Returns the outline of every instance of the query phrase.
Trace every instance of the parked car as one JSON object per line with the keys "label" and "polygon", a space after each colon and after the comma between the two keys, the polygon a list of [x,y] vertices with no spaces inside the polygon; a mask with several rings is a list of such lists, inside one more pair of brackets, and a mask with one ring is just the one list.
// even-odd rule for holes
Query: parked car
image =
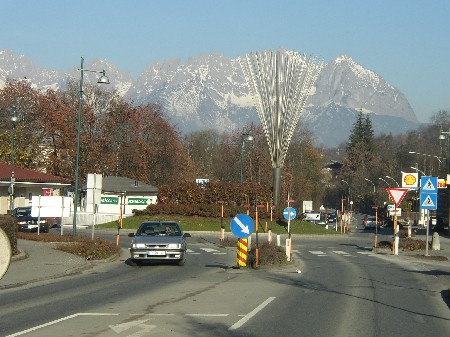
{"label": "parked car", "polygon": [[185,265],[187,244],[185,237],[191,237],[190,233],[183,233],[181,226],[177,222],[171,221],[144,221],[139,227],[136,233],[129,233],[128,236],[133,238],[130,249],[131,261],[135,264],[140,265],[146,261],[156,261],[177,262],[180,266]]}
{"label": "parked car", "polygon": [[334,212],[330,213],[328,213],[327,219],[329,223],[336,222],[336,213]]}
{"label": "parked car", "polygon": [[375,216],[366,216],[363,221],[363,225],[365,230],[375,229],[376,227],[380,228],[380,224],[377,220]]}
{"label": "parked car", "polygon": [[13,210],[13,214],[16,218],[16,222],[18,227],[18,231],[29,232],[38,232],[38,223],[39,225],[39,232],[48,233],[50,227],[47,219],[43,218],[33,217],[31,214],[31,207],[19,207]]}

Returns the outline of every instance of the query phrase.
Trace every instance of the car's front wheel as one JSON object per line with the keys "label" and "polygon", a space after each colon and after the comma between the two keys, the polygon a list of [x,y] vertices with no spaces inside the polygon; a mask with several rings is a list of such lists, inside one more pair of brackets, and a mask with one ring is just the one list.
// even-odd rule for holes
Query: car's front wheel
{"label": "car's front wheel", "polygon": [[133,265],[138,266],[142,266],[142,261],[137,259],[132,259],[131,261]]}
{"label": "car's front wheel", "polygon": [[180,266],[184,266],[186,262],[186,258],[184,255],[183,258],[178,261],[178,265]]}

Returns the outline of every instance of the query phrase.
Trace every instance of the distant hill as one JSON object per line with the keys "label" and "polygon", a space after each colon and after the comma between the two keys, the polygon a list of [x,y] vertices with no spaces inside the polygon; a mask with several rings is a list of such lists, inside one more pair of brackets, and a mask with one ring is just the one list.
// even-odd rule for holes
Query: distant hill
{"label": "distant hill", "polygon": [[[183,133],[211,128],[223,131],[241,127],[250,122],[259,123],[259,119],[250,96],[238,59],[232,59],[220,54],[203,54],[183,62],[177,59],[155,62],[144,69],[137,79],[133,79],[128,72],[120,70],[108,61],[99,60],[85,66],[90,69],[105,69],[113,87],[126,99],[130,99],[136,104],[155,102],[160,104],[171,121]],[[315,136],[317,145],[333,147],[347,140],[351,128],[360,109],[365,113],[370,114],[375,134],[388,133],[396,134],[419,128],[420,124],[409,103],[401,92],[372,71],[366,69],[354,62],[351,57],[343,55],[326,64],[317,81],[315,93],[311,96],[300,120]],[[76,68],[66,72],[37,68],[24,56],[19,56],[9,50],[0,51],[0,88],[4,85],[7,78],[27,78],[36,88],[63,88],[68,79],[79,79],[79,73]],[[86,73],[85,82],[93,81],[95,75]]]}

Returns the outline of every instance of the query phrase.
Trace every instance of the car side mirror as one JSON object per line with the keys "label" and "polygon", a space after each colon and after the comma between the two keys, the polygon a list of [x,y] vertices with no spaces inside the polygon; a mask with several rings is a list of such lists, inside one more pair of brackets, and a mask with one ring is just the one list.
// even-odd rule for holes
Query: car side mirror
{"label": "car side mirror", "polygon": [[135,235],[135,233],[130,233],[129,232],[128,237],[134,237]]}
{"label": "car side mirror", "polygon": [[184,238],[189,237],[191,237],[190,233],[184,233],[183,236]]}

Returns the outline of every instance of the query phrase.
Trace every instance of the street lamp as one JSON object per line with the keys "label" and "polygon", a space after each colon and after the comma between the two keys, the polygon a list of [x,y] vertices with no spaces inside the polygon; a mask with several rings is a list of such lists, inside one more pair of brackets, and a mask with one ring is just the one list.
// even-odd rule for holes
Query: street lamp
{"label": "street lamp", "polygon": [[10,186],[9,190],[10,196],[9,200],[10,202],[10,212],[11,216],[13,214],[14,206],[14,185],[15,181],[14,170],[14,155],[15,147],[14,143],[15,137],[15,129],[16,123],[18,119],[16,113],[16,109],[14,105],[13,110],[13,114],[10,119],[12,125],[11,142],[11,169],[10,182]]}
{"label": "street lamp", "polygon": [[81,56],[80,79],[80,84],[79,103],[78,112],[77,135],[76,162],[75,169],[75,187],[74,204],[73,227],[73,236],[76,236],[77,217],[78,199],[78,181],[80,149],[81,120],[82,111],[83,95],[83,84],[84,72],[98,73],[103,75],[98,78],[97,83],[104,84],[109,84],[109,78],[105,75],[105,70],[99,71],[89,70],[83,68],[84,61],[84,57]]}
{"label": "street lamp", "polygon": [[384,181],[388,186],[389,188],[390,186],[390,184],[384,179],[380,177],[377,179]]}
{"label": "street lamp", "polygon": [[385,177],[394,181],[397,186],[398,187],[399,187],[399,183],[393,178],[387,175]]}
{"label": "street lamp", "polygon": [[245,146],[246,142],[252,142],[254,139],[254,137],[250,134],[246,132],[246,128],[244,126],[242,134],[241,149],[241,158],[240,177],[240,182],[242,185],[243,181],[243,164],[244,160]]}
{"label": "street lamp", "polygon": [[[415,154],[437,159],[439,163],[439,170],[440,170],[442,162],[441,159],[445,160],[448,158],[441,157],[434,155],[426,154],[413,151],[409,151],[409,154]],[[450,132],[445,132],[441,131],[441,133],[439,137],[441,140],[446,138],[445,134]],[[431,160],[430,162],[430,172],[432,171]],[[447,161],[448,163],[448,160]]]}
{"label": "street lamp", "polygon": [[416,167],[411,166],[410,168],[414,169],[415,170],[417,171],[415,172],[419,172],[423,175],[426,176],[425,172],[424,172],[420,170]]}
{"label": "street lamp", "polygon": [[375,195],[376,190],[375,192],[375,183],[374,185],[373,181],[369,180],[371,179],[365,178],[364,179],[369,182],[373,185],[373,192]]}

